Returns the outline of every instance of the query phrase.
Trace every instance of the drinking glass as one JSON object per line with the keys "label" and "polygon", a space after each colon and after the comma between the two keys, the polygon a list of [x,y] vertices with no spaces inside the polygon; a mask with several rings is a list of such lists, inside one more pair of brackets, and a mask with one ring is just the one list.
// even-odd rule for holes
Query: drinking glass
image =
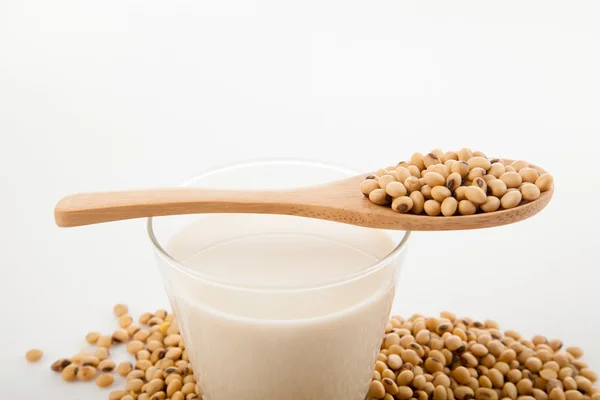
{"label": "drinking glass", "polygon": [[[164,284],[204,400],[267,399],[317,400],[322,399],[364,400],[391,308],[400,267],[403,263],[409,232],[386,231],[294,216],[247,214],[202,214],[149,218],[147,226]],[[263,160],[230,165],[205,172],[185,182],[183,186],[228,189],[264,189],[267,197],[270,190],[320,184],[358,174],[348,168],[316,162],[297,160]]]}

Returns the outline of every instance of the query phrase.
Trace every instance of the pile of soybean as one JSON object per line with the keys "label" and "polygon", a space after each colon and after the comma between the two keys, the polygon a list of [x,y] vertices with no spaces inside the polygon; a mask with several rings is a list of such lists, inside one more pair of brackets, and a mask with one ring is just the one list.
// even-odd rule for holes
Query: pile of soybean
{"label": "pile of soybean", "polygon": [[[481,322],[468,318],[458,318],[450,312],[442,312],[439,318],[426,318],[421,315],[414,315],[406,320],[399,316],[392,317],[388,322],[374,369],[367,399],[402,400],[416,399],[453,400],[600,400],[600,392],[594,385],[598,377],[581,358],[584,352],[578,347],[563,348],[563,341],[538,335],[531,340],[524,339],[515,331],[501,332],[496,322],[489,320]],[[111,333],[89,332],[85,338],[88,344],[95,347],[69,357],[56,360],[50,366],[65,382],[94,381],[99,388],[120,387],[108,393],[108,400],[202,400],[202,393],[195,377],[174,315],[165,310],[143,313],[136,324],[128,311],[127,305],[117,304],[114,309],[120,327]],[[133,359],[117,362],[110,355],[115,346],[124,346]],[[25,354],[28,361],[37,363],[44,357],[41,349],[32,349]]]}
{"label": "pile of soybean", "polygon": [[414,315],[407,320],[397,316],[393,317],[387,325],[368,395],[368,399],[401,400],[417,399],[452,400],[498,400],[600,400],[600,392],[594,385],[598,377],[581,358],[584,352],[578,347],[563,348],[563,341],[538,335],[529,340],[522,338],[520,334],[512,330],[501,332],[495,320],[475,321],[470,318],[458,318],[450,312],[442,312],[440,318],[426,318],[420,315]]}
{"label": "pile of soybean", "polygon": [[[176,321],[173,314],[161,309],[153,313],[145,312],[139,318],[139,323],[135,323],[125,304],[117,304],[114,308],[114,312],[118,319],[119,328],[111,333],[102,334],[96,331],[89,332],[84,339],[96,349],[84,350],[72,357],[58,359],[51,364],[51,369],[60,374],[65,382],[86,381],[95,381],[98,387],[105,388],[114,386],[116,375],[123,378],[122,389],[112,390],[108,395],[108,400],[202,400],[202,394],[196,380]],[[117,363],[111,356],[111,350],[117,346],[124,346],[133,359]],[[26,359],[31,362],[38,362],[44,353],[39,349],[33,349],[26,353]]]}
{"label": "pile of soybean", "polygon": [[522,160],[510,162],[503,159],[485,157],[484,153],[464,148],[457,152],[444,152],[438,149],[426,154],[414,153],[409,161],[402,161],[396,165],[378,170],[375,174],[367,176],[361,184],[361,191],[373,203],[384,206],[390,206],[395,212],[419,214],[424,212],[431,216],[471,215],[480,212],[488,213],[503,209],[510,209],[537,199],[542,192],[550,190],[553,185],[553,176],[547,173],[540,174],[538,170],[527,162]]}

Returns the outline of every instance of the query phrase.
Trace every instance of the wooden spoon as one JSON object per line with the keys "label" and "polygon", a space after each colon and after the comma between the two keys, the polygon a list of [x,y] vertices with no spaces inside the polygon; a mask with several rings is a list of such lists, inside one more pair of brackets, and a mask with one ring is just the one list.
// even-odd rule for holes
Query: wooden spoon
{"label": "wooden spoon", "polygon": [[[518,222],[536,214],[548,204],[553,194],[553,189],[542,193],[538,199],[511,209],[471,215],[446,217],[395,213],[388,207],[373,204],[360,193],[360,184],[368,174],[367,173],[317,186],[286,190],[264,190],[258,191],[224,190],[185,187],[173,188],[75,194],[66,197],[59,201],[55,208],[55,223],[61,227],[70,227],[137,218],[186,214],[217,213],[281,214],[321,219],[373,228],[421,231],[459,230],[485,228]],[[542,169],[532,166],[542,173]]]}

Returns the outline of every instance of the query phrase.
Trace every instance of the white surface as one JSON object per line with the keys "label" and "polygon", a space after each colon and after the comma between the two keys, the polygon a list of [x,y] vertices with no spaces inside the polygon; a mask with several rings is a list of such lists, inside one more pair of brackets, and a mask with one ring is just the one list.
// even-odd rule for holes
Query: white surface
{"label": "white surface", "polygon": [[[2,224],[0,366],[0,399],[104,399],[107,392],[88,384],[65,385],[47,368],[53,359],[77,352],[88,329],[113,330],[112,303],[129,302],[135,315],[166,304],[142,220],[65,230],[54,227],[52,212],[56,199],[70,192],[168,185],[207,167],[244,158],[291,156],[329,160],[366,171],[408,157],[412,151],[468,146],[495,154],[530,159],[555,173],[557,188],[555,199],[541,215],[517,225],[477,232],[415,233],[395,309],[401,313],[433,313],[445,308],[478,318],[490,317],[525,334],[542,333],[585,348],[590,365],[600,371],[598,308],[600,303],[598,245],[600,219],[597,150],[600,102],[599,6],[597,2],[471,2],[412,3],[385,1],[158,1],[4,0],[0,4],[0,164]],[[47,350],[40,365],[27,365],[22,356],[30,346]]]}

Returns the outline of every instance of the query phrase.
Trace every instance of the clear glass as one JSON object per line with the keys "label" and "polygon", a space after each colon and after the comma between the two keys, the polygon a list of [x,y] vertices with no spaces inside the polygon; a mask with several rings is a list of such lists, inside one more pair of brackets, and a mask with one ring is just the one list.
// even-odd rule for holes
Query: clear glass
{"label": "clear glass", "polygon": [[[393,301],[397,277],[404,258],[404,248],[410,232],[385,231],[300,217],[246,214],[204,214],[154,218],[148,219],[148,232],[154,246],[167,294],[175,314],[198,381],[205,400],[228,400],[234,398],[248,400],[269,398],[303,400],[333,399],[364,400]],[[186,182],[185,186],[215,188],[264,189],[267,197],[269,190],[318,184],[358,174],[346,168],[318,163],[292,160],[268,160],[227,166],[204,173]]]}

